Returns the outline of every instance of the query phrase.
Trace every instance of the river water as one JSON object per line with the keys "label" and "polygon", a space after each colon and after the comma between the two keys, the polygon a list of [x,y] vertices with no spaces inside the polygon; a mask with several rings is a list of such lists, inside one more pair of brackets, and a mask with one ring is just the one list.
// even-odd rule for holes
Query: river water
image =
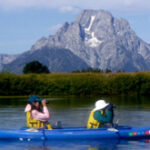
{"label": "river water", "polygon": [[[57,121],[61,121],[63,127],[85,127],[89,116],[90,110],[94,108],[94,104],[96,100],[100,99],[104,99],[108,102],[116,105],[114,122],[118,122],[120,126],[121,125],[134,126],[150,126],[150,102],[149,97],[128,96],[116,97],[96,96],[98,97],[62,97],[53,97],[47,98],[48,102],[48,107],[51,115],[50,122],[54,125]],[[74,149],[89,150],[124,150],[129,149],[146,150],[150,149],[150,145],[149,140],[135,141],[116,141],[109,141],[68,141],[70,142],[57,141],[42,143],[38,142],[31,143],[33,142],[26,143],[20,142],[0,141],[0,150],[36,150],[70,150]],[[24,112],[24,108],[27,102],[27,99],[19,98],[0,98],[0,129],[18,129],[26,126],[25,122],[26,122],[25,114]]]}

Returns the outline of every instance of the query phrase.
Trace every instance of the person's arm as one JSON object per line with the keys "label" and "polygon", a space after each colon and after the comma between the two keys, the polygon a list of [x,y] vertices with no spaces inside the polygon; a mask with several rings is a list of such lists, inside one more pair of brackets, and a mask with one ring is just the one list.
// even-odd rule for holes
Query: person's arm
{"label": "person's arm", "polygon": [[105,116],[101,114],[101,112],[100,111],[96,111],[94,114],[94,119],[103,124],[103,123],[107,123],[111,122],[113,114],[112,115],[112,111],[107,110],[105,114]]}
{"label": "person's arm", "polygon": [[50,116],[48,109],[46,105],[46,100],[43,100],[42,102],[43,108],[43,112],[40,112],[36,110],[33,110],[31,113],[33,118],[36,120],[44,121],[44,122],[49,120]]}

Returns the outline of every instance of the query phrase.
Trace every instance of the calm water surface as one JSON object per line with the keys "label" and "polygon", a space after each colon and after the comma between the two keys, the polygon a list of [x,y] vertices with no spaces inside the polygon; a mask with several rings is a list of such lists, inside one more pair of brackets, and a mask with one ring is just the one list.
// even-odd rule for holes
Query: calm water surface
{"label": "calm water surface", "polygon": [[[52,98],[47,98],[48,102],[49,100],[48,106],[51,116],[50,120],[51,124],[55,124],[57,120],[61,121],[64,127],[85,127],[86,125],[90,110],[93,109],[95,101],[99,99],[106,99],[107,101],[116,105],[114,122],[119,122],[119,125],[140,126],[150,126],[150,102],[149,97],[137,97],[131,96],[133,97],[93,97],[86,97],[78,98],[80,97]],[[5,141],[0,141],[0,149],[5,150],[46,150],[73,150],[77,149],[82,150],[125,150],[127,149],[148,150],[150,149],[150,145],[149,140],[137,141],[122,141],[117,140],[113,141],[71,141],[67,142],[63,141],[52,141],[44,143],[41,140],[41,143],[37,142],[31,143],[33,142],[22,143],[24,142],[16,142],[18,143]],[[5,129],[18,129],[26,126],[26,120],[24,110],[25,104],[26,106],[27,99],[23,99],[17,98],[16,99],[10,98],[0,98],[0,128]]]}

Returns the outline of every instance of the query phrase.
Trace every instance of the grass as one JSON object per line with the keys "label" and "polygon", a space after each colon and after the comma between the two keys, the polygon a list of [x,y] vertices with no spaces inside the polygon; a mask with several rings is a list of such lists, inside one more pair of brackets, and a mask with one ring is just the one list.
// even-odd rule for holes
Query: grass
{"label": "grass", "polygon": [[43,95],[55,96],[56,95],[75,95],[79,96],[92,95],[120,95],[125,94],[123,95],[131,94],[150,95],[150,72],[140,72],[136,73],[64,73],[42,74],[35,74],[19,75],[4,73],[5,74],[0,74],[0,95],[3,96],[27,96],[32,94]]}

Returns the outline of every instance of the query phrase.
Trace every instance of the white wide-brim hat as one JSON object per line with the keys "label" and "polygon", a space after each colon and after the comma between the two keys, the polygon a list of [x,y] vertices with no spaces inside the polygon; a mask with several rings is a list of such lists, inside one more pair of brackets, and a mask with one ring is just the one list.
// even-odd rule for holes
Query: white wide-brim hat
{"label": "white wide-brim hat", "polygon": [[105,102],[107,101],[103,100],[99,100],[97,101],[96,101],[94,110],[96,111],[99,110],[103,109],[109,105],[110,104]]}

